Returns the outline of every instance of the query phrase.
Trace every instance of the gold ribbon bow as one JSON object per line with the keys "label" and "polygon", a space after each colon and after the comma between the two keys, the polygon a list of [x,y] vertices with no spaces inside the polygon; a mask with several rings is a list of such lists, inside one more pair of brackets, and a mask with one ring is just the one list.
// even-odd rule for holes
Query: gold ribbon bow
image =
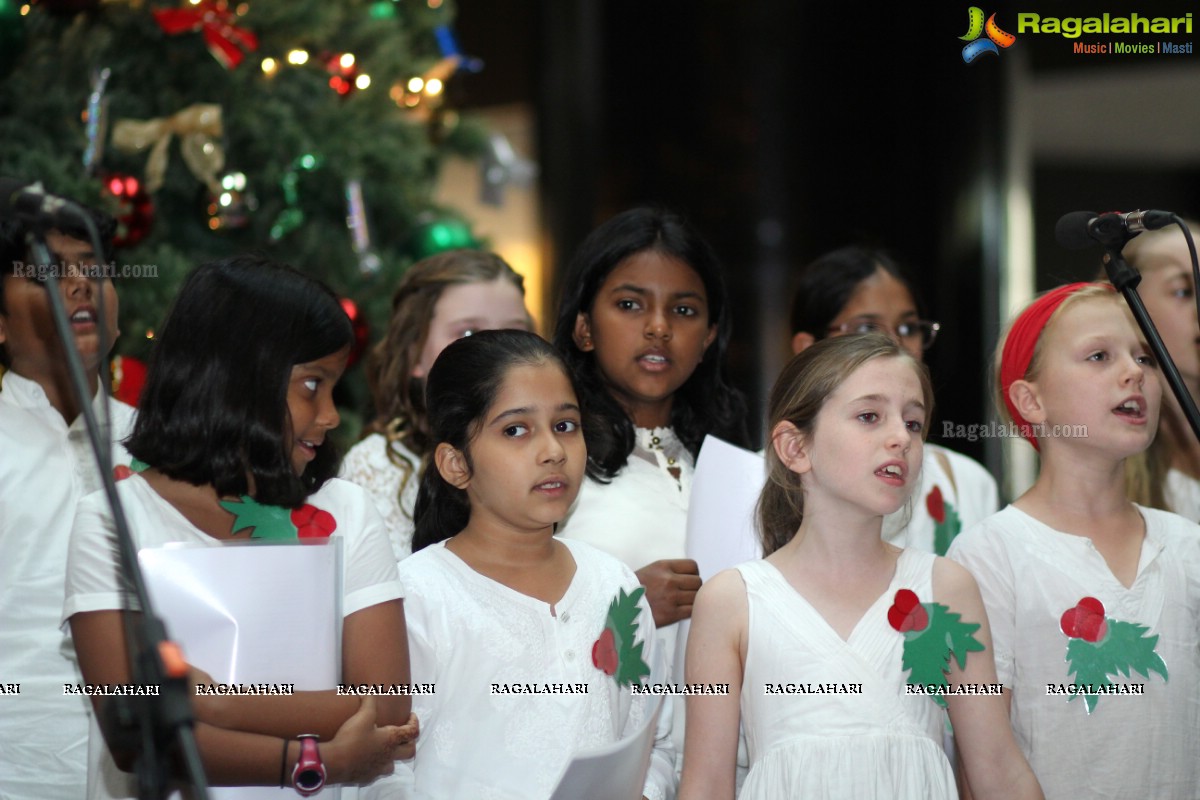
{"label": "gold ribbon bow", "polygon": [[182,156],[190,171],[215,194],[219,192],[218,173],[224,169],[224,151],[219,139],[223,134],[221,106],[214,104],[197,104],[184,109],[169,117],[146,120],[119,120],[114,125],[111,138],[112,145],[122,152],[131,153],[151,148],[145,171],[146,191],[155,193],[162,185],[167,165],[169,145],[173,136],[180,136]]}

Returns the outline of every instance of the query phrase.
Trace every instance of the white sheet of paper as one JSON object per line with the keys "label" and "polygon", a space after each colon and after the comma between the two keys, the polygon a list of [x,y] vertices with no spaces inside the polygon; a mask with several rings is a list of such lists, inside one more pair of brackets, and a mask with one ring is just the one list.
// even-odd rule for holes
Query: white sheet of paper
{"label": "white sheet of paper", "polygon": [[[231,543],[216,547],[179,544],[140,550],[139,559],[156,612],[165,620],[170,636],[182,646],[186,660],[209,673],[215,682],[228,684],[291,683],[296,691],[334,689],[340,677],[342,608],[341,574],[342,540],[333,536],[323,544]],[[256,800],[263,798],[297,797],[294,789],[273,787],[223,787],[210,789],[210,797],[226,800]],[[338,787],[328,787],[314,797],[337,799],[340,795]]]}
{"label": "white sheet of paper", "polygon": [[761,455],[735,446],[710,435],[703,440],[693,477],[686,528],[685,554],[697,562],[701,579],[706,581],[719,572],[744,562],[761,558],[761,548],[755,527],[755,508],[765,481],[765,462]]}
{"label": "white sheet of paper", "polygon": [[610,744],[577,752],[567,765],[550,800],[641,800],[663,702],[663,698],[659,697],[651,714],[633,734]]}

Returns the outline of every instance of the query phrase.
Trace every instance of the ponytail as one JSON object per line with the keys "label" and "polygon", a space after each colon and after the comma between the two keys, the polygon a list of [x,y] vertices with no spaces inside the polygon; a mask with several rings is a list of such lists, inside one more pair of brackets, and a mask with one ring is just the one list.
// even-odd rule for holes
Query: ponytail
{"label": "ponytail", "polygon": [[413,515],[415,524],[412,547],[414,553],[430,545],[449,539],[464,529],[470,519],[470,506],[466,491],[453,486],[443,478],[435,463],[428,463],[422,475]]}

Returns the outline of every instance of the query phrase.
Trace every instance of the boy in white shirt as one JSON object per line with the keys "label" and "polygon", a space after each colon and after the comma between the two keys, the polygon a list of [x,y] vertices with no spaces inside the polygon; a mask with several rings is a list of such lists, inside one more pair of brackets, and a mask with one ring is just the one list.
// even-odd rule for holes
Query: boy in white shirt
{"label": "boy in white shirt", "polygon": [[[45,280],[46,272],[53,268],[88,379],[88,388],[98,420],[104,425],[105,393],[100,385],[101,368],[117,334],[117,295],[108,277],[93,278],[109,254],[95,252],[84,229],[50,230],[46,237],[54,264],[35,264],[27,248],[25,227],[16,221],[0,224],[0,608],[0,685],[9,690],[0,695],[0,764],[5,800],[76,800],[86,794],[89,705],[85,696],[64,694],[64,685],[81,682],[71,641],[60,628],[68,541],[78,500],[101,486],[81,411],[69,384],[66,352],[54,329]],[[128,464],[130,458],[119,443],[132,429],[134,409],[115,400],[110,402],[112,428],[105,437],[111,444],[113,464]],[[91,212],[105,246],[110,246],[116,225],[106,214]],[[105,330],[99,328],[98,307],[103,302]]]}

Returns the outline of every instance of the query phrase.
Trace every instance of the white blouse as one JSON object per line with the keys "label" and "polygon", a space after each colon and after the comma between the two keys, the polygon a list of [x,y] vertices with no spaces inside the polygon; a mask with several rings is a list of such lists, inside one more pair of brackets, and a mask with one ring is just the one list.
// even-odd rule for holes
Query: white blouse
{"label": "white blouse", "polygon": [[1194,522],[1200,522],[1200,481],[1177,469],[1171,469],[1167,475],[1164,490],[1166,500],[1172,511]]}
{"label": "white blouse", "polygon": [[[1012,692],[1011,722],[1018,741],[1049,800],[1084,798],[1195,798],[1200,784],[1200,571],[1200,526],[1168,512],[1138,507],[1146,528],[1137,575],[1129,589],[1118,581],[1090,539],[1057,531],[1011,505],[960,536],[951,547],[950,557],[965,565],[978,581],[991,626],[998,677]],[[1144,625],[1169,675],[1166,680],[1157,672],[1108,675],[1113,684],[1139,684],[1143,693],[1098,695],[1095,709],[1089,713],[1083,697],[1056,694],[1058,687],[1085,681],[1068,660],[1068,644],[1090,653],[1092,644],[1068,637],[1061,628],[1064,613],[1076,607],[1084,597],[1101,601],[1106,619]],[[1126,656],[1114,653],[1113,670],[1129,664]]]}
{"label": "white blouse", "polygon": [[[439,542],[399,563],[404,592],[413,684],[432,684],[432,693],[413,696],[413,709],[422,724],[414,760],[397,763],[397,772],[411,772],[417,799],[532,800],[547,798],[574,751],[613,742],[640,726],[656,698],[634,695],[593,663],[593,648],[605,627],[609,606],[620,590],[631,592],[640,586],[631,571],[615,559],[579,542],[566,541],[577,570],[564,596],[552,606],[477,573]],[[643,794],[652,800],[675,796],[674,752],[670,739],[670,704],[664,705]],[[643,597],[639,602],[637,640],[645,644],[643,657],[653,671],[647,682],[662,682],[663,666],[655,641],[652,615]]]}

